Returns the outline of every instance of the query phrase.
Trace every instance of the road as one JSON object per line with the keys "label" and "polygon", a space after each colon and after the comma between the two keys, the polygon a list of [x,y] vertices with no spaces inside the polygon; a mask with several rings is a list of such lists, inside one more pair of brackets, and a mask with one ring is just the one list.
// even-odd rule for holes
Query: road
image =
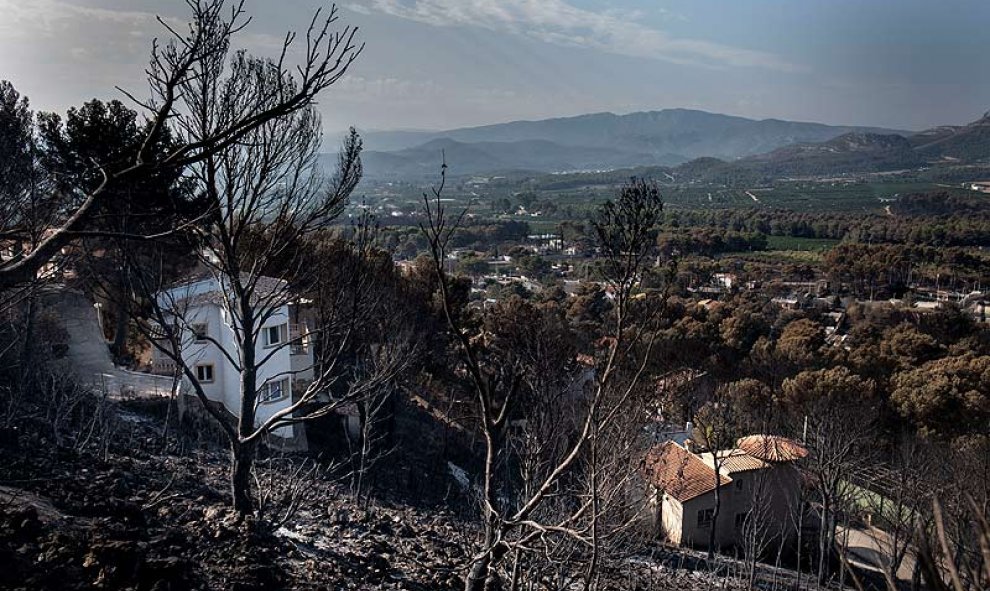
{"label": "road", "polygon": [[[851,528],[847,529],[840,527],[837,531],[838,540],[844,540],[843,536],[848,536],[846,541],[851,563],[860,567],[880,571],[884,561],[889,554],[890,543],[888,535],[883,531],[877,528]],[[901,563],[897,572],[897,578],[901,580],[911,580],[915,560],[913,555],[909,552]]]}

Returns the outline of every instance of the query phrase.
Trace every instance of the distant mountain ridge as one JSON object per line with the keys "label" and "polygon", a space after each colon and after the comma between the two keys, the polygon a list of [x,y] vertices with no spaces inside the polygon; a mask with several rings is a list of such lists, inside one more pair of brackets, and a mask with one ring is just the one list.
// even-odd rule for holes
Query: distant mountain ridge
{"label": "distant mountain ridge", "polygon": [[474,174],[504,170],[529,170],[541,172],[555,172],[637,166],[675,165],[700,157],[714,157],[729,160],[765,153],[789,145],[827,141],[847,133],[891,134],[908,133],[880,128],[830,125],[774,119],[757,120],[686,109],[668,109],[622,115],[601,113],[533,121],[521,121],[436,132],[409,131],[371,132],[364,134],[366,169],[371,176],[404,176],[435,172],[441,149],[449,149],[448,159],[458,159],[457,150],[462,150],[461,163],[449,161],[453,174]]}
{"label": "distant mountain ridge", "polygon": [[765,176],[785,175],[804,176],[840,171],[849,172],[872,172],[919,166],[925,161],[913,148],[910,141],[901,135],[851,132],[821,143],[806,143],[783,147],[766,154],[745,158],[735,162],[738,166],[758,168]]}
{"label": "distant mountain ridge", "polygon": [[536,180],[538,185],[557,189],[592,184],[613,184],[633,176],[661,179],[682,183],[707,183],[738,187],[759,184],[779,179],[893,171],[945,164],[952,166],[958,163],[982,165],[990,164],[990,113],[982,118],[964,126],[939,127],[908,136],[862,132],[850,132],[823,142],[805,142],[782,147],[766,153],[730,160],[708,157],[701,157],[676,166],[642,166],[617,169],[601,174],[579,174],[546,176]]}
{"label": "distant mountain ridge", "polygon": [[982,118],[963,126],[944,126],[921,132],[910,137],[912,144],[919,153],[930,158],[946,158],[962,160],[970,160],[981,159],[990,157],[990,112],[986,112]]}

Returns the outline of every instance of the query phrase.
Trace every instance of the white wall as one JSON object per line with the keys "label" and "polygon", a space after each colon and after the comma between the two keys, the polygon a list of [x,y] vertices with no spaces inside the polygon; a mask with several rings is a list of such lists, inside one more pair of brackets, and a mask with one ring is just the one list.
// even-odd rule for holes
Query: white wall
{"label": "white wall", "polygon": [[[198,364],[214,364],[214,382],[202,384],[203,389],[209,399],[222,403],[226,409],[235,416],[240,416],[240,373],[214,342],[195,343],[191,332],[183,337],[183,360],[192,367]],[[292,405],[292,381],[290,357],[290,347],[284,346],[276,351],[265,346],[264,329],[271,326],[287,324],[289,320],[287,306],[282,306],[264,323],[256,345],[256,360],[260,362],[271,353],[273,355],[258,369],[257,382],[259,386],[272,379],[288,379],[287,395],[276,401],[258,404],[256,416],[257,426],[281,410]],[[218,341],[226,352],[235,359],[239,358],[235,334],[225,310],[221,305],[204,298],[201,302],[188,306],[184,315],[186,324],[207,323],[209,336]],[[172,290],[167,295],[175,300],[208,293],[216,289],[216,280],[209,279],[189,284]],[[286,438],[293,437],[299,426],[279,428],[274,434]]]}

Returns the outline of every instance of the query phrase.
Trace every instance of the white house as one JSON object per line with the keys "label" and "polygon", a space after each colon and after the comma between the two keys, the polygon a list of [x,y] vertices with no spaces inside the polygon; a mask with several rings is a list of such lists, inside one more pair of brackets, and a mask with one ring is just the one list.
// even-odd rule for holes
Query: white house
{"label": "white house", "polygon": [[[158,297],[160,308],[166,311],[182,334],[181,357],[195,374],[207,397],[220,405],[233,416],[238,416],[241,402],[240,391],[240,373],[231,359],[238,359],[239,351],[230,315],[224,305],[225,294],[220,281],[212,277],[192,281],[162,292]],[[255,353],[257,361],[264,361],[258,370],[259,389],[256,424],[260,424],[277,412],[290,406],[313,376],[313,357],[308,328],[299,319],[300,311],[297,303],[265,304],[271,311],[261,327]],[[177,366],[169,357],[155,346],[152,361],[154,373],[173,375]],[[301,425],[278,428],[274,435],[302,445],[304,440]],[[283,281],[262,277],[256,290],[263,300],[264,294],[285,289]],[[183,392],[191,392],[191,385],[186,382]]]}

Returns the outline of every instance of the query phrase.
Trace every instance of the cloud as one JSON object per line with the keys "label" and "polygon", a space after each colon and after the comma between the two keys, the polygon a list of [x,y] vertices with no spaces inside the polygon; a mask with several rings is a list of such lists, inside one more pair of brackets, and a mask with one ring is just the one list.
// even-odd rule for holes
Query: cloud
{"label": "cloud", "polygon": [[68,27],[77,28],[78,24],[88,21],[96,21],[119,25],[144,26],[155,23],[155,14],[147,12],[128,10],[114,10],[82,6],[62,0],[35,0],[31,2],[24,2],[20,0],[0,0],[0,11],[5,15],[0,24],[0,31],[11,34],[58,34]]}
{"label": "cloud", "polygon": [[581,47],[627,56],[661,60],[683,65],[713,67],[749,67],[798,72],[801,68],[771,53],[728,46],[703,40],[673,38],[663,31],[634,22],[631,15],[613,11],[597,12],[576,7],[563,0],[363,0],[362,4],[350,6],[360,12],[373,11],[434,26],[470,26],[525,36],[558,45]]}
{"label": "cloud", "polygon": [[[108,42],[119,43],[129,43],[127,37],[139,41],[142,53],[149,47],[152,39],[156,37],[169,38],[170,34],[161,24],[160,20],[179,32],[184,33],[187,29],[188,16],[180,12],[178,16],[139,10],[101,8],[76,4],[77,0],[34,0],[27,2],[20,0],[0,0],[0,13],[5,15],[0,21],[0,34],[25,37],[47,36],[62,39],[66,34],[90,41],[95,45]],[[237,38],[238,44],[255,49],[281,49],[283,37],[263,33],[245,32],[240,33]]]}

